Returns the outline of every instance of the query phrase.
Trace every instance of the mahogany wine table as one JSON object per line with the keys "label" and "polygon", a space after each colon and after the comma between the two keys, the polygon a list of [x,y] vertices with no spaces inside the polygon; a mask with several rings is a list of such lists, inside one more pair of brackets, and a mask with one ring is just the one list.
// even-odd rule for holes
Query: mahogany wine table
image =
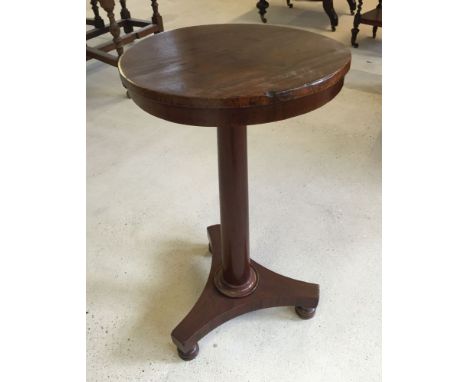
{"label": "mahogany wine table", "polygon": [[133,101],[145,111],[157,117],[181,124],[217,127],[220,210],[221,224],[208,226],[209,249],[212,254],[211,270],[204,290],[193,308],[172,332],[171,336],[182,359],[191,360],[199,353],[198,341],[214,328],[235,317],[254,310],[279,306],[293,306],[300,317],[305,319],[313,317],[319,300],[319,285],[292,279],[273,272],[250,258],[249,243],[247,152],[247,125],[266,123],[286,119],[317,109],[331,100],[340,92],[351,61],[350,51],[341,44],[331,39],[306,31],[283,27],[252,24],[224,24],[189,27],[160,33],[140,42],[123,54],[119,62],[121,78]]}

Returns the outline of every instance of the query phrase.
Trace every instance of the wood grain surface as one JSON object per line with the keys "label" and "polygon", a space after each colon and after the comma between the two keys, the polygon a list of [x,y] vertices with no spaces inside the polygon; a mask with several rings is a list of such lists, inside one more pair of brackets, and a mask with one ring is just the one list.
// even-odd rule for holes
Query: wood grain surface
{"label": "wood grain surface", "polygon": [[[311,32],[286,27],[252,24],[221,24],[190,27],[164,32],[144,40],[128,50],[120,59],[119,65],[122,81],[136,103],[151,114],[180,123],[211,125],[228,120],[224,112],[246,109],[267,108],[254,119],[250,110],[243,119],[232,122],[245,124],[266,122],[290,117],[311,110],[304,105],[295,113],[286,111],[285,116],[270,107],[277,107],[284,103],[309,97],[308,105],[316,104],[312,109],[320,106],[335,96],[341,88],[344,76],[350,67],[351,55],[348,48],[336,41]],[[199,120],[202,110],[218,109],[218,117]],[[193,109],[186,118],[176,114],[184,113],[180,108]],[[313,96],[328,95],[321,103]],[[270,118],[265,113],[271,113]]]}

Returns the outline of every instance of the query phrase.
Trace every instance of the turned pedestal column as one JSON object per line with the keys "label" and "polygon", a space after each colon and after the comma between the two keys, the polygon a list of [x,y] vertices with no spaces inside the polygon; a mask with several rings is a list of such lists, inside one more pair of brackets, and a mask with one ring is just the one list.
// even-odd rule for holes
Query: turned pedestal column
{"label": "turned pedestal column", "polygon": [[246,126],[229,126],[217,127],[218,149],[220,210],[221,220],[221,242],[222,266],[217,270],[214,280],[216,287],[220,292],[229,297],[244,297],[253,292],[258,284],[258,276],[256,270],[250,265],[249,244],[248,184],[247,141],[247,136]]}

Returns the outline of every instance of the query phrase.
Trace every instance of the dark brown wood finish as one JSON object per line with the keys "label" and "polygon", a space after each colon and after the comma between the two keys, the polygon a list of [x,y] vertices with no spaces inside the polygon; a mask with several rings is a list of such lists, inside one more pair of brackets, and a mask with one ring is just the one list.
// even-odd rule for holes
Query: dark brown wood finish
{"label": "dark brown wood finish", "polygon": [[256,5],[257,9],[258,7],[260,17],[263,23],[266,23],[267,21],[267,20],[264,15],[265,15],[267,11],[266,10],[269,6],[269,5],[268,1],[264,0],[259,0]]}
{"label": "dark brown wood finish", "polygon": [[[121,8],[121,10],[120,15],[122,20],[127,20],[131,19],[131,15],[126,5],[126,0],[120,0]],[[124,24],[124,31],[125,33],[129,33],[133,32],[133,26],[131,23],[127,22],[125,23]]]}
{"label": "dark brown wood finish", "polygon": [[[245,292],[240,291],[241,294],[251,292],[256,283],[256,278],[249,265],[248,195],[247,137],[247,131],[246,126],[224,126],[218,128],[219,185],[220,191],[220,207],[222,227],[223,246],[222,250],[223,258],[222,272],[219,285],[231,285],[241,287]],[[235,296],[235,294],[226,293],[224,294]]]}
{"label": "dark brown wood finish", "polygon": [[103,28],[104,26],[104,21],[100,15],[99,12],[99,8],[97,4],[97,0],[91,0],[90,3],[94,14],[94,18],[87,18],[86,21],[87,25],[91,25],[95,27],[96,28]]}
{"label": "dark brown wood finish", "polygon": [[[351,15],[354,15],[354,11],[356,10],[356,0],[347,0],[348,4],[350,8],[350,11]],[[292,5],[291,0],[286,0],[287,4],[289,8],[293,8],[293,3]],[[308,1],[322,1],[320,0],[305,0]],[[333,7],[333,4],[332,5]]]}
{"label": "dark brown wood finish", "polygon": [[251,260],[251,265],[258,273],[259,283],[254,293],[242,298],[228,298],[219,292],[213,280],[217,271],[222,266],[222,241],[220,225],[214,225],[207,228],[212,258],[211,270],[206,284],[199,298],[192,309],[171,333],[172,339],[178,349],[179,356],[185,360],[190,360],[196,357],[199,349],[198,341],[211,331],[223,323],[243,314],[260,309],[283,306],[294,306],[299,317],[305,319],[312,318],[319,301],[319,285],[292,279],[276,273]]}
{"label": "dark brown wood finish", "polygon": [[247,125],[277,121],[310,111],[331,100],[340,91],[345,73],[349,70],[351,57],[349,50],[337,41],[302,30],[276,26],[252,24],[223,24],[184,28],[158,34],[157,38],[149,38],[130,48],[120,61],[119,66],[123,84],[129,91],[133,100],[144,110],[158,117],[178,123],[203,126]]}
{"label": "dark brown wood finish", "polygon": [[[338,17],[334,9],[333,2],[333,0],[322,0],[323,9],[329,18],[330,20],[332,31],[336,31],[336,27],[338,26]],[[318,0],[308,0],[311,1],[320,1]]]}
{"label": "dark brown wood finish", "polygon": [[357,36],[359,32],[359,25],[364,24],[373,26],[372,30],[374,39],[376,38],[377,30],[382,27],[382,0],[379,0],[378,4],[376,8],[363,14],[361,14],[363,2],[362,0],[359,0],[358,6],[358,10],[355,16],[354,21],[352,32],[351,41],[352,46],[356,48],[360,45],[356,42]]}
{"label": "dark brown wood finish", "polygon": [[159,6],[157,1],[155,0],[151,0],[151,4],[153,11],[152,19],[151,19],[153,24],[159,26],[159,30],[162,31],[164,30],[163,21],[162,17],[159,12]]}
{"label": "dark brown wood finish", "polygon": [[218,127],[218,137],[219,185],[222,245],[222,266],[215,275],[215,283],[219,291],[229,297],[243,297],[253,292],[258,285],[258,276],[255,270],[250,266],[249,243],[248,191],[247,138],[247,131],[246,126],[230,126]]}
{"label": "dark brown wood finish", "polygon": [[347,0],[350,10],[351,15],[354,15],[354,13],[356,9],[357,5],[356,4],[356,0]]}
{"label": "dark brown wood finish", "polygon": [[182,360],[191,360],[198,354],[198,341],[207,333],[228,320],[253,310],[277,306],[294,306],[299,317],[306,319],[313,316],[319,300],[319,286],[285,277],[271,271],[250,259],[249,245],[248,192],[248,173],[246,125],[276,121],[298,115],[317,108],[329,101],[341,90],[346,72],[349,70],[351,57],[349,50],[335,41],[313,33],[284,27],[242,24],[225,24],[184,28],[162,33],[138,43],[124,54],[119,61],[119,68],[124,86],[128,88],[134,102],[150,114],[178,123],[202,126],[217,126],[221,225],[208,227],[209,247],[213,255],[211,270],[204,290],[193,308],[171,334]]}

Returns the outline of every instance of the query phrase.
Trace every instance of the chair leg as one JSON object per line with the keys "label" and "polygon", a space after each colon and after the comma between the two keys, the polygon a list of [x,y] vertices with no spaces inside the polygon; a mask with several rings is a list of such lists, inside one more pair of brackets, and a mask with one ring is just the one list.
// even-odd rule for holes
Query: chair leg
{"label": "chair leg", "polygon": [[291,0],[286,0],[287,4],[287,5],[289,8],[293,8],[293,3],[292,5]]}
{"label": "chair leg", "polygon": [[97,0],[92,0],[90,1],[94,16],[94,22],[95,22],[94,26],[97,28],[103,28],[105,25],[104,21],[99,14],[99,9],[97,4]]}
{"label": "chair leg", "polygon": [[336,26],[338,26],[338,17],[334,9],[333,2],[333,0],[323,0],[323,7],[330,20],[332,31],[336,31]]}
{"label": "chair leg", "polygon": [[352,33],[351,44],[354,48],[358,48],[359,44],[357,43],[356,42],[357,36],[359,32],[359,29],[355,27],[351,31]]}
{"label": "chair leg", "polygon": [[151,4],[153,12],[152,19],[152,23],[159,26],[159,30],[154,34],[164,31],[163,21],[162,17],[159,12],[157,0],[151,0]]}
{"label": "chair leg", "polygon": [[356,8],[356,0],[347,0],[348,4],[349,4],[350,12],[351,15],[354,15]]}
{"label": "chair leg", "polygon": [[359,2],[357,8],[357,12],[354,18],[353,29],[351,30],[352,34],[351,39],[351,45],[356,48],[360,45],[356,43],[356,39],[359,32],[359,27],[358,29],[361,19],[361,13],[363,0],[359,0]]}
{"label": "chair leg", "polygon": [[99,0],[101,6],[106,12],[109,19],[110,25],[110,32],[113,37],[113,41],[116,47],[116,50],[119,57],[123,54],[123,50],[122,41],[120,35],[120,28],[116,21],[114,14],[114,10],[115,4],[114,0]]}
{"label": "chair leg", "polygon": [[263,23],[266,23],[267,21],[267,20],[264,15],[266,14],[266,10],[269,6],[269,5],[268,1],[264,0],[259,0],[256,5],[259,11],[260,17]]}
{"label": "chair leg", "polygon": [[377,34],[378,26],[373,26],[373,38],[375,39]]}
{"label": "chair leg", "polygon": [[[123,20],[126,20],[131,18],[131,15],[129,11],[126,6],[126,0],[120,0],[121,8],[121,10],[120,15]],[[123,27],[125,33],[130,33],[134,30],[132,25],[126,23]]]}
{"label": "chair leg", "polygon": [[[373,37],[375,40],[377,32],[378,28],[378,26],[374,26],[373,29]],[[376,8],[378,10],[380,10],[382,7],[382,0],[379,0],[379,2]]]}

